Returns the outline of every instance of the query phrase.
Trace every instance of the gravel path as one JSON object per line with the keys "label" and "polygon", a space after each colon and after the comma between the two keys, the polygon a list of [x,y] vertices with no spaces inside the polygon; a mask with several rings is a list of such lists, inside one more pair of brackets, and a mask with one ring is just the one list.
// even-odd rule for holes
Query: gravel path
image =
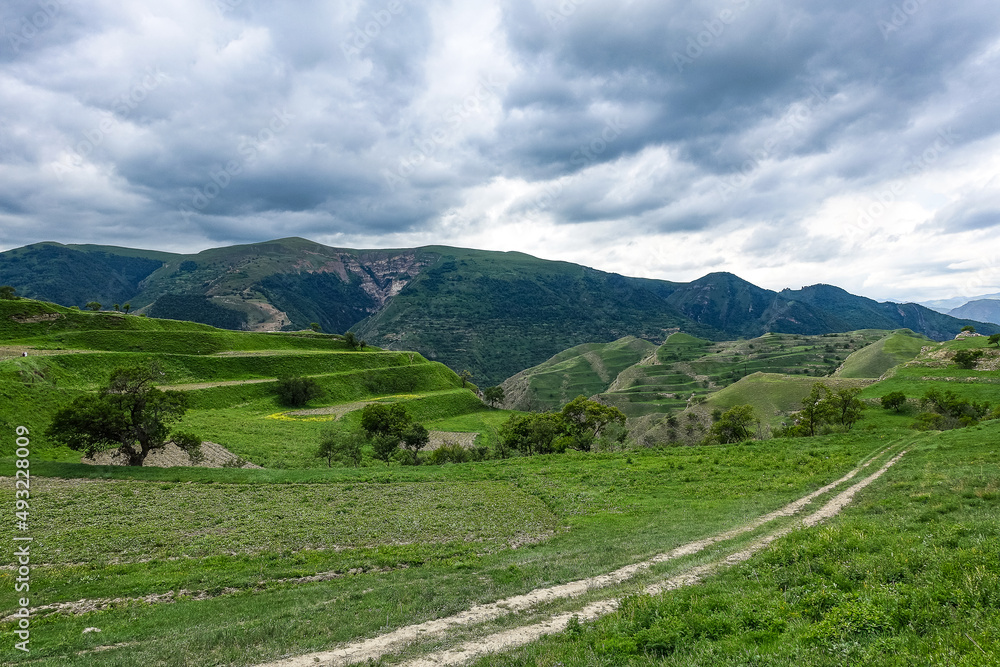
{"label": "gravel path", "polygon": [[[492,603],[478,605],[452,616],[404,627],[380,636],[351,643],[333,650],[312,653],[263,664],[257,667],[279,667],[338,666],[378,659],[390,652],[393,647],[445,634],[450,629],[485,622],[557,599],[576,597],[588,591],[621,583],[647,570],[654,564],[697,553],[709,546],[751,531],[775,519],[794,515],[818,497],[852,479],[889,450],[887,449],[838,480],[744,526],[684,545],[645,561],[621,568],[610,573],[555,586],[539,589]],[[455,648],[434,653],[406,664],[410,667],[424,667],[459,664],[481,655],[524,645],[545,635],[563,630],[574,615],[581,620],[590,620],[614,611],[618,605],[618,599],[607,599],[592,603],[581,610],[555,615],[543,621],[477,639]],[[655,593],[697,583],[706,575],[719,568],[745,560],[794,528],[794,525],[770,534],[744,550],[732,554],[721,561],[693,568],[677,576],[647,588],[646,592]],[[798,525],[810,526],[835,515],[852,500],[856,493],[879,477],[906,452],[902,452],[879,470],[827,502],[821,509],[802,520]]]}

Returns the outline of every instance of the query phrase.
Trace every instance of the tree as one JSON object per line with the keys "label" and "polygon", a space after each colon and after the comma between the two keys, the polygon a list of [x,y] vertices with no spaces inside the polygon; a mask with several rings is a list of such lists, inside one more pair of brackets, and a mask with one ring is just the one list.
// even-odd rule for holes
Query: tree
{"label": "tree", "polygon": [[813,386],[808,396],[802,400],[802,408],[798,414],[803,426],[810,436],[814,436],[817,428],[831,418],[831,404],[826,400],[829,396],[829,391],[825,385],[817,382]]}
{"label": "tree", "polygon": [[91,301],[86,304],[85,307],[94,312],[100,311],[102,304],[95,301]]}
{"label": "tree", "polygon": [[996,334],[989,335],[988,342],[989,345],[995,345],[1000,349],[1000,333]]}
{"label": "tree", "polygon": [[16,294],[15,288],[9,285],[0,286],[0,300],[17,300],[20,298]]}
{"label": "tree", "polygon": [[502,405],[505,400],[505,392],[502,386],[498,386],[488,387],[483,391],[483,395],[486,402],[495,408],[499,405]]}
{"label": "tree", "polygon": [[332,467],[332,462],[336,460],[351,463],[356,467],[361,463],[362,455],[363,435],[358,431],[350,428],[343,424],[334,422],[322,431],[316,457],[327,459],[328,467]]}
{"label": "tree", "polygon": [[954,360],[959,367],[965,369],[974,369],[979,359],[984,356],[984,350],[958,350],[954,356]]}
{"label": "tree", "polygon": [[[169,432],[168,425],[179,420],[187,410],[187,396],[177,391],[162,391],[153,387],[153,380],[161,374],[158,366],[152,364],[147,366],[118,368],[113,371],[108,384],[96,393],[79,397],[67,406],[56,411],[46,433],[51,440],[63,444],[76,451],[83,451],[89,458],[99,451],[116,450],[125,458],[128,465],[141,466],[150,452],[164,446]],[[187,434],[178,434],[183,445],[188,447],[189,454],[196,448],[190,444],[196,438]]]}
{"label": "tree", "polygon": [[317,381],[311,378],[303,377],[290,377],[286,376],[278,379],[276,390],[280,402],[284,405],[291,407],[302,407],[311,400],[322,395],[323,391]]}
{"label": "tree", "polygon": [[372,441],[376,458],[384,461],[388,465],[390,457],[398,448],[405,434],[413,423],[412,418],[401,404],[396,403],[392,404],[373,403],[363,407],[361,419],[361,427]]}
{"label": "tree", "polygon": [[116,303],[112,305],[115,312],[120,312],[120,304]]}
{"label": "tree", "polygon": [[418,452],[429,443],[429,432],[424,426],[418,423],[413,423],[403,431],[402,436],[403,447],[411,453],[411,461],[412,465],[418,465]]}
{"label": "tree", "polygon": [[600,437],[602,431],[608,424],[615,423],[624,425],[627,417],[618,408],[604,405],[580,395],[562,408],[561,415],[565,432],[573,439],[573,447],[588,452],[594,440]]}
{"label": "tree", "polygon": [[130,303],[126,303],[122,305],[122,309],[125,314],[127,315],[131,309],[131,307]]}
{"label": "tree", "polygon": [[976,330],[974,326],[970,325],[966,325],[962,327],[961,332],[974,333],[975,333]]}
{"label": "tree", "polygon": [[383,403],[370,403],[363,408],[361,418],[361,427],[371,438],[380,435],[392,434],[398,436],[398,440],[402,440],[402,433],[412,424],[412,418],[407,412],[402,404],[398,403],[387,404]]}
{"label": "tree", "polygon": [[758,421],[750,404],[735,406],[724,412],[711,428],[711,433],[717,437],[723,444],[738,443],[750,439],[753,434],[753,428]]}
{"label": "tree", "polygon": [[462,387],[465,388],[473,376],[470,370],[465,369],[460,372],[459,376],[462,381]]}
{"label": "tree", "polygon": [[828,397],[831,417],[838,421],[849,430],[860,419],[862,411],[868,407],[857,397],[861,391],[860,387],[839,389]]}
{"label": "tree", "polygon": [[563,432],[563,420],[559,414],[551,413],[531,413],[522,415],[512,414],[501,426],[498,433],[502,449],[515,449],[527,455],[551,453],[557,451],[556,440]]}
{"label": "tree", "polygon": [[315,332],[321,332],[322,328],[320,324],[316,322],[312,322],[309,326]]}
{"label": "tree", "polygon": [[356,350],[360,347],[361,341],[359,341],[354,333],[349,331],[350,332],[345,333],[343,337],[344,341],[351,350]]}
{"label": "tree", "polygon": [[896,391],[885,394],[881,399],[881,404],[883,408],[887,410],[891,409],[898,413],[902,406],[906,404],[906,397],[904,393],[899,391]]}

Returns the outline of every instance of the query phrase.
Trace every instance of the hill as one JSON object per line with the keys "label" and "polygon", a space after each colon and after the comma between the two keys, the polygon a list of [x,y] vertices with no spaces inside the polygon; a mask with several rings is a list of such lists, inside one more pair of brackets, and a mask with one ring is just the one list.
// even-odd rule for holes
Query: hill
{"label": "hill", "polygon": [[949,316],[960,318],[976,320],[996,324],[1000,324],[1000,300],[994,299],[982,299],[969,302],[948,312]]}
{"label": "hill", "polygon": [[[12,429],[20,425],[39,435],[45,430],[55,409],[107,382],[114,368],[156,362],[162,372],[161,385],[187,393],[191,407],[180,426],[257,465],[273,468],[306,468],[326,465],[313,456],[323,424],[360,409],[368,402],[403,402],[413,417],[438,430],[484,431],[484,419],[506,414],[486,407],[453,371],[414,352],[351,349],[341,336],[304,332],[261,333],[225,331],[202,324],[112,313],[91,313],[31,300],[0,300],[0,391],[5,399],[0,405],[0,427]],[[278,404],[275,388],[279,376],[308,376],[318,383],[325,393],[310,406],[320,414],[300,414]],[[80,454],[67,449],[41,446],[33,451],[43,460],[80,461]],[[440,423],[462,417],[462,428],[452,429]]]}
{"label": "hill", "polygon": [[479,251],[437,246],[409,249],[359,250],[333,248],[297,237],[211,249],[189,255],[101,246],[42,243],[0,253],[0,284],[12,285],[24,296],[82,307],[94,300],[109,307],[128,302],[135,311],[157,317],[190,319],[218,327],[256,331],[301,330],[316,322],[327,333],[351,330],[379,347],[413,350],[458,370],[470,369],[480,385],[495,384],[570,347],[587,343],[609,343],[628,335],[659,344],[677,330],[711,341],[756,337],[768,332],[810,335],[866,329],[908,329],[938,340],[951,338],[967,323],[986,333],[1000,331],[997,325],[956,319],[914,304],[879,303],[824,284],[778,292],[760,288],[729,273],[713,273],[689,283],[624,277],[569,263],[543,260],[520,253]]}

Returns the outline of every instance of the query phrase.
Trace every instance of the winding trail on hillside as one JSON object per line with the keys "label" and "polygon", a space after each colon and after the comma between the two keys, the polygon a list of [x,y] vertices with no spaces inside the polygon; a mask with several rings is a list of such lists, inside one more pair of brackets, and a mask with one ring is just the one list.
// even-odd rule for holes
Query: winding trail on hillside
{"label": "winding trail on hillside", "polygon": [[[550,587],[542,588],[495,602],[475,606],[452,616],[403,627],[377,637],[353,642],[335,649],[307,654],[261,664],[256,667],[306,667],[315,665],[338,666],[378,659],[389,653],[393,647],[442,635],[451,629],[491,621],[514,612],[523,611],[554,600],[576,597],[590,591],[625,582],[656,564],[697,553],[710,546],[752,531],[776,519],[795,515],[817,498],[849,481],[891,450],[891,445],[839,479],[745,525],[683,545],[647,560],[620,568],[610,573]],[[414,667],[459,664],[478,656],[527,644],[546,634],[562,631],[574,615],[581,620],[590,620],[615,611],[619,602],[616,597],[590,603],[581,610],[554,615],[543,621],[477,639],[455,648],[437,652],[405,664]],[[742,562],[794,528],[810,526],[835,515],[852,500],[855,494],[877,479],[903,456],[904,451],[892,458],[876,472],[839,494],[803,520],[762,537],[744,550],[736,552],[719,561],[691,568],[676,576],[648,587],[644,590],[652,594],[697,583],[708,574],[722,567]]]}

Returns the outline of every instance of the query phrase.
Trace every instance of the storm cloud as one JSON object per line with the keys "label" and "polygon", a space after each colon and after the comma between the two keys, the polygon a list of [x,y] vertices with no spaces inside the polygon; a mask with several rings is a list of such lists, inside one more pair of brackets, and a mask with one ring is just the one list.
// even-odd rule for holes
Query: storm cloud
{"label": "storm cloud", "polygon": [[146,2],[16,1],[4,4],[0,52],[0,250],[44,240],[125,245],[179,251],[296,235],[350,248],[437,244],[521,251],[633,275],[688,281],[711,271],[730,271],[772,290],[825,281],[875,298],[924,299],[949,297],[973,283],[985,292],[1000,289],[995,228],[999,221],[1000,7],[985,0],[948,4],[923,0],[847,0],[832,5],[794,0],[653,1],[527,0],[470,3],[397,0],[279,4],[249,0],[184,0],[150,8]]}

